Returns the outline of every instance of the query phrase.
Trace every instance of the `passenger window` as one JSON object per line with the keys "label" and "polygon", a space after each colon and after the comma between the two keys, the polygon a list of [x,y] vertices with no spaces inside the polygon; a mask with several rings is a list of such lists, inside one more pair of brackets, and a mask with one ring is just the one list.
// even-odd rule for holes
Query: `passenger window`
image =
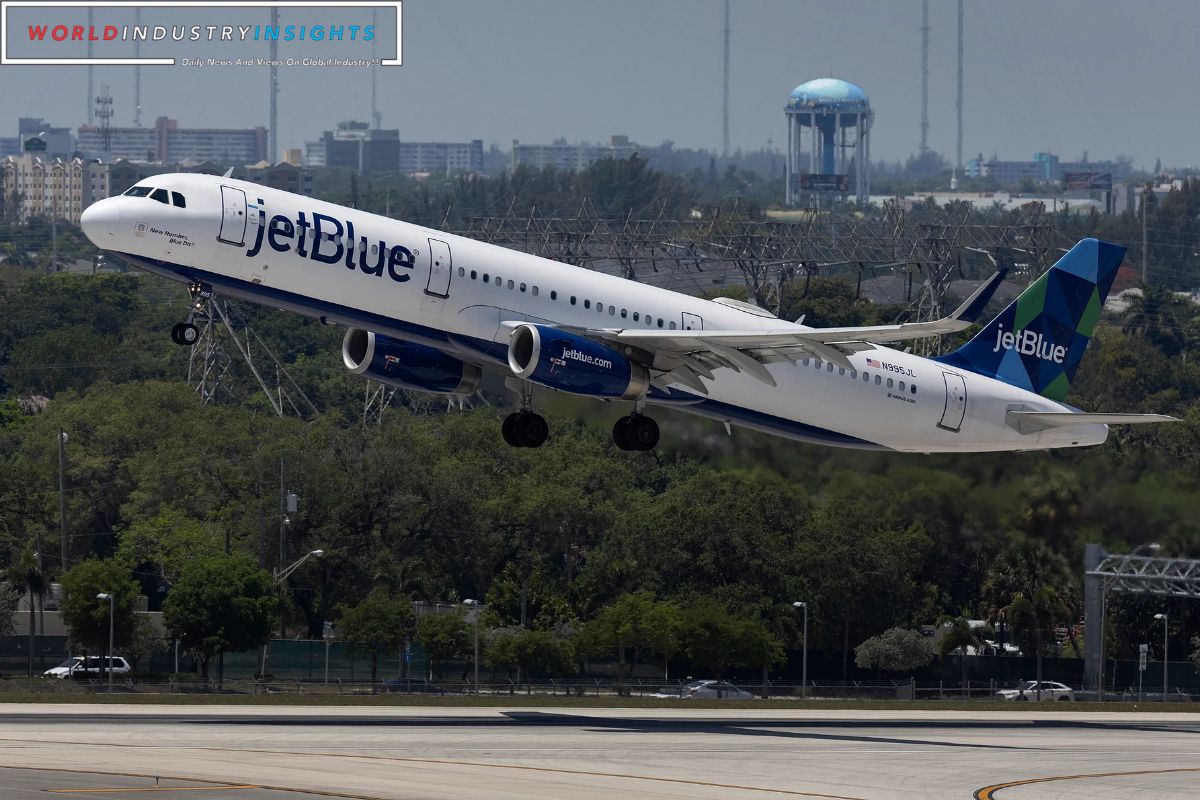
{"label": "passenger window", "polygon": [[672,320],[669,324],[669,328],[672,329],[676,329],[676,323]]}
{"label": "passenger window", "polygon": [[484,273],[482,277],[482,279],[485,284],[489,282],[490,278],[489,274],[485,273]]}
{"label": "passenger window", "polygon": [[627,318],[627,310],[623,308],[620,314],[621,318]]}
{"label": "passenger window", "polygon": [[458,273],[459,277],[463,277],[465,274],[465,269],[461,267],[459,268],[458,269]]}
{"label": "passenger window", "polygon": [[917,388],[914,383],[913,385],[910,385],[910,393],[914,395],[917,393]]}
{"label": "passenger window", "polygon": [[472,270],[470,274],[471,281],[472,280],[476,280],[477,278],[477,272],[476,270]]}
{"label": "passenger window", "polygon": [[633,321],[637,322],[640,318],[640,316],[639,312],[634,311],[636,312],[633,312],[632,317]]}
{"label": "passenger window", "polygon": [[507,288],[510,290],[514,289],[514,281],[510,278],[507,282]]}
{"label": "passenger window", "polygon": [[569,301],[572,306],[576,305],[577,304],[577,300],[576,296],[571,296]]}
{"label": "passenger window", "polygon": [[371,254],[375,256],[378,252],[378,244],[372,244],[371,247]]}
{"label": "passenger window", "polygon": [[880,385],[881,383],[881,376],[877,374],[878,375],[875,375],[874,381],[876,385]]}
{"label": "passenger window", "polygon": [[659,328],[663,328],[664,326],[664,321],[662,318],[658,318],[657,321],[657,327]]}
{"label": "passenger window", "polygon": [[495,285],[497,286],[501,286],[502,284],[502,279],[500,276],[496,276],[495,279]]}
{"label": "passenger window", "polygon": [[833,366],[832,362],[827,362],[827,371],[832,374],[834,365]]}
{"label": "passenger window", "polygon": [[585,309],[590,309],[591,305],[591,301],[587,299],[585,299],[584,304]]}
{"label": "passenger window", "polygon": [[178,192],[172,191],[171,194],[173,205],[180,208],[186,208],[186,202],[184,196]]}
{"label": "passenger window", "polygon": [[604,304],[602,303],[597,303],[596,306],[598,313],[603,313],[604,311]]}
{"label": "passenger window", "polygon": [[863,375],[864,382],[869,382],[870,376],[868,373],[864,372]]}
{"label": "passenger window", "polygon": [[857,371],[852,369],[850,373],[850,377],[853,379],[857,378]]}
{"label": "passenger window", "polygon": [[169,205],[170,203],[167,190],[160,188],[155,190],[150,194],[151,198],[161,203]]}
{"label": "passenger window", "polygon": [[886,385],[888,389],[893,388],[894,384],[894,382],[892,378],[888,378],[886,382]]}
{"label": "passenger window", "polygon": [[823,361],[819,358],[815,358],[813,362],[816,370],[820,370],[823,366]]}
{"label": "passenger window", "polygon": [[802,361],[802,365],[806,367],[810,365],[810,359],[805,357]]}
{"label": "passenger window", "polygon": [[846,371],[844,367],[839,367],[839,375],[843,377],[846,373]]}
{"label": "passenger window", "polygon": [[557,298],[557,292],[556,290],[552,290],[550,296],[552,301],[556,300]]}
{"label": "passenger window", "polygon": [[533,286],[532,287],[532,295],[534,296],[538,296],[539,292],[539,288],[535,285]]}
{"label": "passenger window", "polygon": [[901,392],[905,391],[906,386],[904,381],[900,381],[899,384],[899,389]]}

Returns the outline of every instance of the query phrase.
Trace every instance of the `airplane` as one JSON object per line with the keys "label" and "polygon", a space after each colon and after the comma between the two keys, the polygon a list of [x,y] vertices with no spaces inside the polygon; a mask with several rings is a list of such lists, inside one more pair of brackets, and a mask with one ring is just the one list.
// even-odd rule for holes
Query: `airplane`
{"label": "airplane", "polygon": [[191,312],[171,330],[174,342],[191,346],[199,336],[194,320],[215,293],[300,313],[347,329],[342,346],[343,365],[357,375],[410,390],[449,395],[474,394],[484,372],[500,373],[521,400],[520,410],[505,417],[500,433],[511,447],[540,447],[548,437],[547,421],[533,409],[533,386],[633,405],[613,428],[613,440],[621,450],[651,451],[661,435],[649,407],[674,407],[697,415],[806,442],[849,448],[925,453],[1042,450],[1104,443],[1111,425],[1175,421],[1164,414],[1084,413],[1063,402],[1125,253],[1120,245],[1084,238],[964,345],[946,355],[926,358],[886,345],[965,330],[976,321],[1005,275],[998,271],[947,317],[931,321],[857,327],[813,327],[783,320],[750,302],[690,296],[225,176],[160,174],[140,181],[121,195],[97,201],[82,212],[81,228],[97,247],[138,268],[188,284]]}

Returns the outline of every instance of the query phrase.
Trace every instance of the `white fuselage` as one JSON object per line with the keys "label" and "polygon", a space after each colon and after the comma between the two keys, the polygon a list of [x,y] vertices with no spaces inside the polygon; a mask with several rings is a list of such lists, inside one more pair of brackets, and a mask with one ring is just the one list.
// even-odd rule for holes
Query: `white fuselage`
{"label": "white fuselage", "polygon": [[[510,371],[504,356],[512,323],[528,321],[582,328],[666,330],[685,327],[734,330],[808,328],[714,302],[238,180],[195,174],[153,176],[139,184],[180,194],[185,207],[147,197],[121,196],[101,201],[84,212],[84,231],[100,248],[124,255],[140,267],[181,280],[209,283],[218,292],[433,346],[496,371]],[[747,373],[718,370],[706,398],[679,386],[693,400],[682,409],[801,440],[844,446],[930,452],[1027,450],[1098,444],[1107,437],[1106,425],[1079,425],[1022,435],[1005,421],[1009,409],[1063,411],[1066,407],[1020,388],[901,351],[878,347],[848,356],[853,371],[810,358],[767,366],[778,386],[772,388]]]}

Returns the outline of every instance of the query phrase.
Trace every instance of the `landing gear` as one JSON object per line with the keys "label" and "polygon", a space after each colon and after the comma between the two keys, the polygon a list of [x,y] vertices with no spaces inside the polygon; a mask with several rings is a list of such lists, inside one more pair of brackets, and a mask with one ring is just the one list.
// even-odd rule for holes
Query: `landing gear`
{"label": "landing gear", "polygon": [[186,321],[173,326],[171,333],[172,341],[179,345],[188,346],[194,345],[199,338],[199,332],[197,326],[192,323],[196,315],[203,315],[207,313],[207,305],[213,296],[212,287],[198,282],[193,282],[188,285],[189,299],[189,311]]}
{"label": "landing gear", "polygon": [[195,325],[189,322],[177,323],[173,326],[171,333],[172,342],[182,346],[191,346],[195,344],[199,337],[199,330]]}
{"label": "landing gear", "polygon": [[613,429],[613,440],[620,449],[630,451],[648,451],[653,449],[657,444],[660,438],[659,427],[653,419],[640,413],[633,413],[618,420]]}
{"label": "landing gear", "polygon": [[507,416],[502,427],[502,434],[506,443],[513,447],[525,447],[536,448],[544,444],[548,436],[548,425],[542,416],[531,411],[521,411]]}

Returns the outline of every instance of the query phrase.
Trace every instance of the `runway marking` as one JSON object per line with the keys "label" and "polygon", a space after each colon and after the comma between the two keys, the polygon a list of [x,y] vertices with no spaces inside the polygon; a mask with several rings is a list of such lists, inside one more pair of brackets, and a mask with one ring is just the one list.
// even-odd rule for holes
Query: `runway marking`
{"label": "runway marking", "polygon": [[[170,776],[142,773],[43,767],[19,766],[0,764],[0,769],[41,772],[128,777],[212,784],[210,791],[230,789],[256,789],[262,791],[282,792],[312,796],[335,798],[339,800],[388,800],[377,796],[358,794],[351,794],[320,790],[268,785],[229,785],[224,782],[202,778]],[[106,789],[104,791],[146,791],[147,789]],[[161,790],[165,787],[148,789],[149,791]],[[52,793],[56,790],[46,790]],[[58,790],[61,794],[65,790]],[[80,792],[87,793],[87,789]]]}
{"label": "runway marking", "polygon": [[85,794],[131,792],[189,791],[195,792],[197,791],[204,792],[257,789],[266,788],[261,786],[249,784],[241,785],[219,785],[200,787],[123,787],[80,789],[46,789],[47,793],[64,794]]}
{"label": "runway marking", "polygon": [[995,793],[1005,789],[1026,785],[1062,781],[1091,779],[1111,777],[1137,776],[1176,773],[1187,773],[1200,772],[1200,767],[1195,768],[1170,768],[1166,769],[1097,773],[1045,777],[1020,780],[983,787],[974,793],[974,800],[994,800]]}
{"label": "runway marking", "polygon": [[[379,756],[351,753],[335,753],[316,751],[287,751],[283,750],[226,748],[206,746],[195,746],[188,749],[206,752],[243,753],[307,757],[321,757],[483,768],[593,777],[602,777],[754,792],[799,797],[820,798],[826,800],[865,800],[864,798],[805,791],[720,783],[686,779],[548,767],[397,756]],[[377,800],[354,795],[263,785],[255,786],[261,790],[288,791],[312,795],[359,800]],[[57,744],[91,745],[101,747],[148,749],[156,745],[132,745],[107,742],[69,742],[58,740],[25,740]],[[127,773],[103,773],[87,772],[87,774],[119,774],[140,777],[154,777]],[[24,769],[1,764],[0,768]],[[44,771],[74,771],[45,768]],[[203,779],[176,778],[174,780],[201,780]]]}

